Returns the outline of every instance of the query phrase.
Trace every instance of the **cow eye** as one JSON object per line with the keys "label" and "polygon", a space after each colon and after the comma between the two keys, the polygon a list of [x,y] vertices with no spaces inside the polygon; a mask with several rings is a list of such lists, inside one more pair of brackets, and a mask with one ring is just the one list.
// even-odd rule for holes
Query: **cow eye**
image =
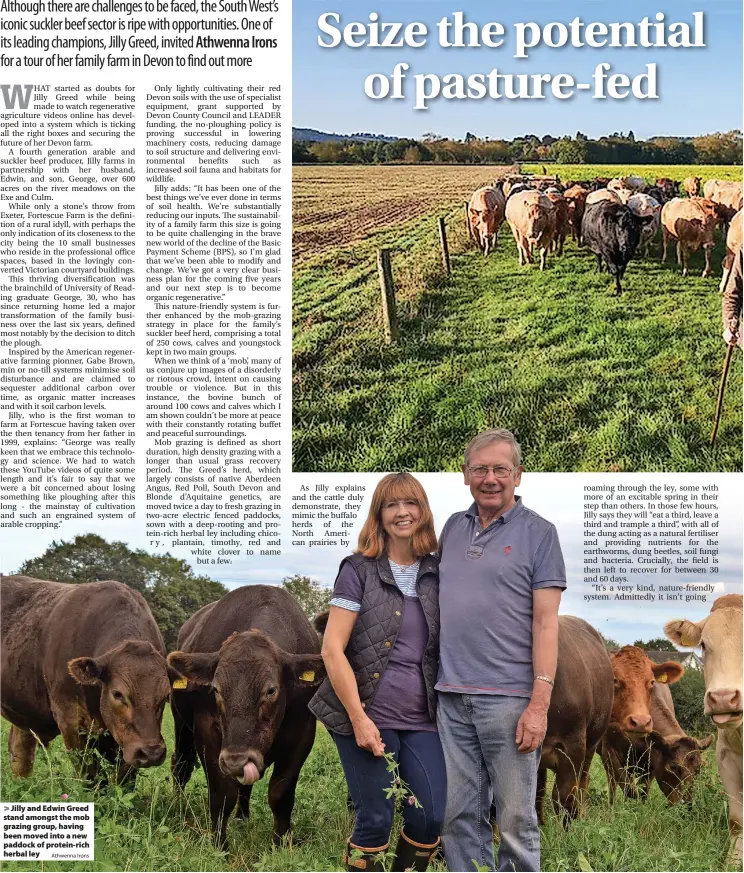
{"label": "cow eye", "polygon": [[277,691],[276,687],[271,686],[266,692],[268,696],[271,696],[275,695]]}
{"label": "cow eye", "polygon": [[614,686],[616,690],[620,690],[623,688],[623,684],[619,679],[615,678],[614,681]]}
{"label": "cow eye", "polygon": [[124,700],[124,696],[120,691],[114,690],[116,691],[112,691],[112,696],[115,700],[119,702],[123,702]]}

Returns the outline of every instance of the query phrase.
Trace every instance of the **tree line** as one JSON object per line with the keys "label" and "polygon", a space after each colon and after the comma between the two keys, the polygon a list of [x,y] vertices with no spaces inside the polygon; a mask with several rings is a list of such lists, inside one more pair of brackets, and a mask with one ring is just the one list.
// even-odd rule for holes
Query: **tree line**
{"label": "tree line", "polygon": [[420,163],[453,164],[509,164],[517,162],[538,162],[568,164],[693,164],[721,165],[742,163],[742,133],[739,129],[723,133],[713,133],[691,138],[657,137],[637,141],[632,131],[591,139],[579,131],[575,136],[558,138],[548,135],[540,137],[531,134],[510,140],[482,138],[468,132],[463,140],[445,138],[433,133],[425,133],[421,139],[397,139],[392,142],[340,140],[317,142],[293,139],[293,163],[307,163],[416,164]]}

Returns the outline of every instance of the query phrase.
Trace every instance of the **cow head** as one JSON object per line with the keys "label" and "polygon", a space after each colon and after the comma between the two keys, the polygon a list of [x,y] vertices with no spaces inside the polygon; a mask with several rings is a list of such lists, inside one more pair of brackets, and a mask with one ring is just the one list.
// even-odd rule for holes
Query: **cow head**
{"label": "cow head", "polygon": [[320,654],[295,655],[286,652],[260,630],[251,630],[246,632],[234,633],[224,642],[219,652],[203,653],[172,652],[167,661],[180,675],[197,685],[207,686],[213,692],[222,739],[219,766],[223,773],[246,785],[255,783],[264,774],[266,755],[272,745],[287,708],[295,699],[308,697],[308,692],[317,688],[326,674]]}
{"label": "cow head", "polygon": [[632,736],[648,734],[654,727],[649,707],[651,694],[656,681],[668,683],[676,682],[683,674],[684,670],[678,663],[670,661],[658,665],[653,663],[640,648],[633,646],[626,646],[610,656],[614,679],[614,694],[611,721]]}
{"label": "cow head", "polygon": [[665,627],[666,636],[678,645],[702,648],[705,684],[704,711],[719,728],[739,728],[742,724],[742,595],[726,595],[715,600],[709,616],[696,623],[682,619],[671,621]]}
{"label": "cow head", "polygon": [[656,731],[650,733],[651,745],[651,762],[653,773],[661,789],[671,804],[679,803],[690,804],[692,800],[692,791],[695,778],[702,765],[701,751],[709,747],[714,739],[713,734],[702,740],[683,735],[664,737]]}
{"label": "cow head", "polygon": [[68,662],[68,671],[75,681],[83,685],[100,686],[99,711],[105,727],[121,748],[124,762],[132,767],[147,767],[162,764],[167,750],[161,732],[161,722],[165,704],[169,696],[170,688],[166,658],[149,642],[129,640],[98,657],[79,657]]}

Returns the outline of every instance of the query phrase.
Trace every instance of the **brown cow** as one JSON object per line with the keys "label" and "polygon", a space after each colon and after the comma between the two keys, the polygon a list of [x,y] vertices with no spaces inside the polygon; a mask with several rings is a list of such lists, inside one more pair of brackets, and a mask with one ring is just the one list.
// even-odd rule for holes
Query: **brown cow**
{"label": "brown cow", "polygon": [[[28,776],[32,772],[38,738],[45,746],[60,732],[67,749],[97,748],[112,763],[120,750],[123,761],[116,776],[121,781],[131,769],[159,765],[167,752],[159,726],[170,689],[163,640],[144,597],[129,587],[116,581],[68,584],[9,575],[0,581],[2,662],[0,696],[3,716],[13,724],[9,739],[11,771],[17,776]],[[88,778],[96,777],[96,762],[87,767]]]}
{"label": "brown cow", "polygon": [[651,781],[655,778],[661,789],[671,804],[691,802],[694,780],[702,765],[701,751],[709,747],[713,741],[713,735],[703,740],[687,736],[676,719],[671,693],[665,681],[657,681],[651,694],[650,711],[654,729],[643,738],[633,738],[615,725],[610,725],[603,741],[603,748],[610,789],[610,802],[614,800],[615,788],[618,784],[627,797],[647,797]]}
{"label": "brown cow", "polygon": [[716,208],[712,202],[698,197],[676,198],[663,205],[661,215],[663,249],[662,258],[664,264],[667,259],[668,243],[670,238],[677,240],[677,262],[683,269],[683,276],[687,276],[689,269],[689,251],[696,251],[703,247],[705,255],[705,267],[701,277],[706,278],[711,275],[710,252],[715,244],[714,233],[718,218]]}
{"label": "brown cow", "polygon": [[274,840],[277,844],[289,832],[299,773],[314,743],[316,722],[306,705],[325,675],[318,636],[294,598],[285,590],[275,586],[251,585],[232,590],[220,600],[202,608],[184,624],[179,635],[179,651],[169,654],[168,663],[187,680],[185,689],[176,681],[172,697],[176,744],[172,762],[174,781],[183,788],[191,775],[198,753],[207,778],[211,821],[217,846],[227,848],[226,823],[237,802],[241,816],[248,817],[252,787],[272,762],[274,766],[268,789],[268,801],[274,817]]}
{"label": "brown cow", "polygon": [[744,202],[742,185],[741,181],[718,180],[714,179],[705,181],[703,188],[704,197],[716,205],[719,216],[726,224],[731,221],[736,212],[742,209]]}
{"label": "brown cow", "polygon": [[655,182],[655,187],[659,189],[663,192],[665,201],[671,200],[678,196],[680,184],[679,182],[666,177],[658,177]]}
{"label": "brown cow", "polygon": [[540,269],[545,270],[546,258],[554,236],[556,224],[555,208],[549,198],[540,191],[522,191],[510,196],[506,205],[506,218],[509,223],[519,251],[519,264],[534,263],[532,254],[535,248],[540,249]]}
{"label": "brown cow", "polygon": [[543,823],[543,803],[548,769],[553,770],[556,776],[553,792],[553,804],[567,826],[578,814],[582,797],[588,787],[590,764],[609,723],[613,700],[613,675],[609,657],[600,636],[587,622],[572,616],[559,616],[558,655],[555,683],[548,712],[547,732],[543,743],[538,775],[536,802],[538,817]]}
{"label": "brown cow", "polygon": [[548,188],[545,192],[546,196],[551,200],[555,209],[555,233],[553,238],[553,242],[557,255],[562,255],[566,236],[568,235],[571,229],[569,217],[569,203],[562,193],[557,188]]}
{"label": "brown cow", "polygon": [[703,654],[705,685],[704,712],[711,717],[718,730],[716,753],[719,774],[729,800],[729,826],[735,845],[735,853],[740,862],[742,855],[742,697],[742,595],[731,594],[717,598],[708,616],[696,623],[681,618],[665,624],[665,634],[675,644],[690,647],[701,647]]}
{"label": "brown cow", "polygon": [[610,800],[613,802],[616,784],[623,784],[623,761],[615,751],[613,740],[617,738],[614,731],[620,731],[632,741],[646,736],[654,729],[650,706],[651,695],[657,680],[671,683],[677,681],[685,671],[677,662],[669,661],[655,665],[641,649],[635,646],[625,646],[610,656],[614,679],[614,695],[610,728],[613,730],[602,741],[600,752],[607,776]]}
{"label": "brown cow", "polygon": [[501,187],[482,187],[474,192],[469,203],[469,212],[471,224],[476,240],[486,256],[497,247],[498,232],[504,219],[506,200]]}
{"label": "brown cow", "polygon": [[569,221],[571,229],[572,238],[580,245],[582,244],[581,237],[581,225],[587,197],[588,193],[588,189],[580,185],[576,184],[567,188],[563,194],[568,203],[569,211]]}
{"label": "brown cow", "polygon": [[702,179],[701,177],[686,177],[683,182],[683,187],[688,197],[693,197],[700,196]]}

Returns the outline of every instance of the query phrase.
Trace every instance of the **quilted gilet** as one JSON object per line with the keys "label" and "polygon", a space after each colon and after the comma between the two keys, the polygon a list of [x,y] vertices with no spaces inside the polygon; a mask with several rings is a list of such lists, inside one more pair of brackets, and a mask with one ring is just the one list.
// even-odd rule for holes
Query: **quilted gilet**
{"label": "quilted gilet", "polygon": [[[387,556],[383,555],[377,559],[355,554],[341,562],[341,568],[347,561],[353,566],[361,582],[363,593],[361,608],[354,626],[345,653],[356,677],[362,708],[369,709],[385,671],[402,623],[404,596],[396,585]],[[422,663],[422,668],[427,692],[429,712],[432,722],[436,722],[436,704],[435,687],[438,670],[439,632],[439,583],[437,559],[430,555],[421,557],[417,580],[417,594],[425,615],[429,631],[429,636]],[[326,678],[309,704],[310,710],[329,730],[348,735],[353,733],[351,722],[343,705],[333,690],[330,680]]]}

